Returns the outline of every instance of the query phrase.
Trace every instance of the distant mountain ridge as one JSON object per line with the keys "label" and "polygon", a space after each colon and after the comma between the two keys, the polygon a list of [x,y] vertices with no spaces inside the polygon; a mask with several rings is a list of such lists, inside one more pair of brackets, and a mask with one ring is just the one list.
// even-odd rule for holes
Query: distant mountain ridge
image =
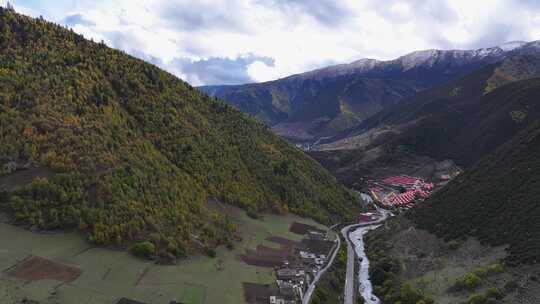
{"label": "distant mountain ridge", "polygon": [[341,131],[356,125],[380,111],[396,104],[404,98],[412,96],[418,92],[463,76],[479,68],[516,55],[536,54],[540,52],[540,41],[522,42],[509,42],[499,46],[471,50],[426,50],[413,52],[393,60],[383,61],[372,59],[361,59],[352,63],[332,66],[268,82],[231,86],[202,86],[201,90],[228,102],[243,111],[252,115],[270,125],[275,133],[299,142],[311,141],[320,137],[332,136]]}
{"label": "distant mountain ridge", "polygon": [[374,147],[383,147],[387,150],[406,147],[411,152],[440,159],[451,158],[464,165],[470,165],[512,136],[526,124],[517,121],[528,122],[529,117],[535,117],[536,105],[535,100],[522,100],[514,98],[511,104],[506,96],[513,82],[540,77],[540,54],[511,57],[495,64],[486,66],[464,77],[425,91],[404,100],[401,103],[380,112],[355,127],[348,129],[333,137],[323,140],[313,148],[317,150],[370,149]]}
{"label": "distant mountain ridge", "polygon": [[368,75],[375,69],[394,65],[401,66],[403,72],[422,65],[433,66],[444,57],[460,59],[484,58],[488,57],[493,58],[512,51],[516,54],[525,54],[528,50],[537,49],[540,45],[540,40],[528,43],[521,41],[516,41],[508,42],[498,46],[471,50],[442,50],[432,49],[416,51],[410,53],[393,60],[380,60],[365,58],[358,60],[348,64],[342,64],[319,69],[300,74],[290,76],[283,79],[296,78],[306,78],[310,77],[317,78],[329,77],[357,73],[365,73]]}

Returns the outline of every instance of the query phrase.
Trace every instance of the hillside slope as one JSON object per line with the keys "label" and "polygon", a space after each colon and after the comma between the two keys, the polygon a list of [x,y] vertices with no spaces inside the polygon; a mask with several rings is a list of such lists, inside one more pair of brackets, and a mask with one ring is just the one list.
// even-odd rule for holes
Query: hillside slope
{"label": "hillside slope", "polygon": [[[540,78],[528,78],[540,75],[540,58],[536,56],[518,56],[482,69],[454,82],[419,94],[396,107],[375,116],[358,131],[360,136],[373,135],[368,144],[360,149],[334,152],[326,150],[328,161],[340,157],[345,163],[330,164],[338,173],[347,165],[350,174],[354,169],[362,176],[369,175],[369,169],[378,170],[389,162],[396,166],[424,155],[439,159],[451,158],[466,166],[465,172],[424,203],[415,208],[411,216],[421,229],[425,229],[449,240],[473,236],[490,245],[509,245],[508,263],[538,263],[540,259],[540,206],[538,199],[540,192],[540,84]],[[364,162],[361,157],[373,150],[380,151],[378,157]],[[385,128],[386,132],[375,135],[372,130]],[[343,140],[354,138],[346,136]],[[324,160],[326,156],[318,155]]]}
{"label": "hillside slope", "polygon": [[348,64],[333,66],[268,82],[235,86],[209,86],[201,88],[212,95],[224,99],[243,111],[249,113],[271,125],[276,133],[297,141],[310,141],[319,137],[332,136],[341,131],[356,125],[382,110],[393,106],[403,99],[414,95],[419,92],[461,77],[479,68],[515,55],[538,54],[540,50],[540,42],[514,43],[512,47],[502,46],[473,50],[427,50],[414,52],[391,61],[381,61],[370,59],[364,59]]}
{"label": "hillside slope", "polygon": [[[540,121],[538,117],[529,127],[519,133],[511,140],[483,159],[424,204],[417,208],[412,216],[419,226],[447,239],[457,239],[472,235],[492,245],[510,245],[508,249],[510,255],[507,261],[513,264],[524,263],[540,263],[540,206],[538,199],[540,192]],[[537,101],[540,96],[538,88],[535,97]],[[540,87],[538,80],[535,86]]]}
{"label": "hillside slope", "polygon": [[327,222],[347,216],[352,203],[351,195],[318,164],[300,151],[274,135],[263,125],[223,102],[211,98],[171,75],[151,65],[100,44],[88,41],[73,32],[42,20],[32,19],[2,8],[0,12],[0,151],[0,206],[14,216],[16,222],[43,229],[78,227],[89,234],[89,239],[98,244],[127,244],[136,240],[151,240],[165,254],[181,255],[200,247],[207,248],[230,242],[235,228],[224,215],[212,209],[207,202],[217,200],[244,208],[253,215],[262,211],[293,212]]}

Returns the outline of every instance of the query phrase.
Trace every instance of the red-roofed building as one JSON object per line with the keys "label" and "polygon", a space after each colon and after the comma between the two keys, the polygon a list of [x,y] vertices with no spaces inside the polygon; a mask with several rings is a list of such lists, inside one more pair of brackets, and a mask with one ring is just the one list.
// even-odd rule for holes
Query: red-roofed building
{"label": "red-roofed building", "polygon": [[366,213],[360,213],[358,218],[360,222],[368,222],[377,220],[379,218],[373,213],[370,212]]}

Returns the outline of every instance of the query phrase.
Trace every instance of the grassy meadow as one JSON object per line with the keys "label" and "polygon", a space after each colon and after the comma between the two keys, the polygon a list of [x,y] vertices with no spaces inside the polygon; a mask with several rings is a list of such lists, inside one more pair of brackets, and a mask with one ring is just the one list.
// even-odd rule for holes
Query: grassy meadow
{"label": "grassy meadow", "polygon": [[[299,221],[324,228],[310,220],[291,215],[282,216],[266,215],[262,219],[257,220],[247,217],[243,211],[230,207],[227,211],[238,225],[242,241],[235,243],[234,249],[218,248],[216,257],[196,256],[181,261],[176,265],[158,265],[153,262],[136,258],[127,252],[108,248],[93,247],[76,232],[66,232],[51,234],[34,233],[5,223],[0,223],[0,267],[2,271],[0,278],[0,303],[11,303],[26,298],[36,300],[44,304],[82,303],[93,304],[112,304],[122,297],[126,297],[151,304],[165,304],[174,299],[191,304],[243,303],[242,282],[271,283],[273,278],[272,269],[247,265],[237,258],[247,249],[253,249],[259,244],[272,244],[263,240],[272,235],[298,240],[302,237],[288,231],[290,224]],[[28,282],[8,276],[6,271],[30,255],[35,255],[82,269],[82,274],[74,282],[67,283],[51,280],[41,280]]]}

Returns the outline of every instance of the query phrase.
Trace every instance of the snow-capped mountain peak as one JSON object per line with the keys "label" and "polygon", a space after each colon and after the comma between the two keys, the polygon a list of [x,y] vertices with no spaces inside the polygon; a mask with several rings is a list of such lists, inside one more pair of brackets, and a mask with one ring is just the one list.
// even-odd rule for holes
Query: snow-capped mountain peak
{"label": "snow-capped mountain peak", "polygon": [[380,62],[379,60],[372,59],[368,58],[365,58],[358,60],[351,63],[349,67],[354,68],[360,70],[367,70],[372,68]]}
{"label": "snow-capped mountain peak", "polygon": [[510,41],[497,46],[500,48],[504,51],[510,51],[523,46],[528,43],[524,41]]}
{"label": "snow-capped mountain peak", "polygon": [[441,51],[431,49],[429,50],[415,51],[399,58],[396,60],[400,61],[402,66],[406,70],[428,63],[428,64],[436,58]]}
{"label": "snow-capped mountain peak", "polygon": [[323,78],[362,73],[368,73],[382,69],[395,68],[402,71],[406,71],[422,67],[425,68],[430,68],[434,66],[446,66],[450,64],[454,66],[465,66],[470,64],[493,63],[503,59],[509,56],[529,54],[535,54],[540,52],[540,40],[531,42],[515,41],[506,42],[497,46],[466,50],[444,50],[432,49],[415,51],[392,60],[380,60],[365,58],[357,60],[351,63],[331,66],[293,76],[293,78],[299,79],[303,79],[311,77],[318,79]]}

